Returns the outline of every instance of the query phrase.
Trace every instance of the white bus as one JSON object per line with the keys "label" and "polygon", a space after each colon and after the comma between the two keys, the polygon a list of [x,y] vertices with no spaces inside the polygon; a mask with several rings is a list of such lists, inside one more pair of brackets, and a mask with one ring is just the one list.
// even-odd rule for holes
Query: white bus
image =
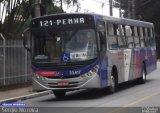
{"label": "white bus", "polygon": [[109,87],[109,91],[112,93],[115,92],[116,86],[120,83],[132,80],[138,80],[143,84],[146,80],[146,75],[156,69],[156,50],[154,32],[154,27],[152,23],[128,19],[111,17],[94,14],[58,14],[54,15],[50,15],[36,18],[31,21],[30,33],[31,31],[31,48],[26,47],[24,39],[24,44],[25,48],[31,52],[32,59],[33,81],[33,89],[37,91],[46,90],[52,90],[56,97],[63,97],[67,91],[78,89],[100,88],[104,88]]}

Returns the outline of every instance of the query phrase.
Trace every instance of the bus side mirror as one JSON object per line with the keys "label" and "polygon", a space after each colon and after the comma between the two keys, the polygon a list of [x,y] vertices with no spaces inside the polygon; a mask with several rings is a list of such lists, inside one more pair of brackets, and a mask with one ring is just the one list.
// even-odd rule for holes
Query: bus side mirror
{"label": "bus side mirror", "polygon": [[28,46],[27,45],[27,38],[26,34],[30,29],[31,28],[26,28],[28,29],[25,29],[21,36],[22,36],[23,40],[23,44],[24,48],[28,51],[31,52],[31,48]]}

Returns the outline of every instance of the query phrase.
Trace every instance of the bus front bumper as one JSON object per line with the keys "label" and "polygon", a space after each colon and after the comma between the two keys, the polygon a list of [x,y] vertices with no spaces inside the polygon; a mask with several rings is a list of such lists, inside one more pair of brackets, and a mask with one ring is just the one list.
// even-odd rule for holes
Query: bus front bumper
{"label": "bus front bumper", "polygon": [[36,75],[37,76],[33,75],[32,80],[32,86],[34,91],[52,90],[69,90],[80,89],[97,88],[101,88],[101,84],[99,75],[97,73],[93,73],[95,74],[88,76],[84,75],[74,78],[60,79],[56,79],[44,77]]}

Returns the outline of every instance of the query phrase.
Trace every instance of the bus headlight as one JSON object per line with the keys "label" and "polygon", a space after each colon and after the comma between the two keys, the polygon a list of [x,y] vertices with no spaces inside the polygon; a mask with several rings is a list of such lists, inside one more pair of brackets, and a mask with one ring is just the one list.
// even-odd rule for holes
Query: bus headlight
{"label": "bus headlight", "polygon": [[81,77],[91,77],[98,72],[99,66],[97,65],[94,67],[88,72],[82,75]]}
{"label": "bus headlight", "polygon": [[34,76],[38,79],[41,80],[45,80],[45,77],[39,75],[35,73],[34,72]]}
{"label": "bus headlight", "polygon": [[97,65],[91,69],[92,73],[94,73],[94,74],[98,72],[99,66],[100,65]]}

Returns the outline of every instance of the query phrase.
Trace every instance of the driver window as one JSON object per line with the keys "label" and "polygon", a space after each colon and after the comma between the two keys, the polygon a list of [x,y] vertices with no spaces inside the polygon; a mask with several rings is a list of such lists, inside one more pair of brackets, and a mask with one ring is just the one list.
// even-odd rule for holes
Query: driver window
{"label": "driver window", "polygon": [[98,24],[97,28],[98,26],[98,31],[99,43],[99,47],[101,51],[105,51],[106,49],[106,36],[105,23],[104,21],[100,21],[99,20]]}

